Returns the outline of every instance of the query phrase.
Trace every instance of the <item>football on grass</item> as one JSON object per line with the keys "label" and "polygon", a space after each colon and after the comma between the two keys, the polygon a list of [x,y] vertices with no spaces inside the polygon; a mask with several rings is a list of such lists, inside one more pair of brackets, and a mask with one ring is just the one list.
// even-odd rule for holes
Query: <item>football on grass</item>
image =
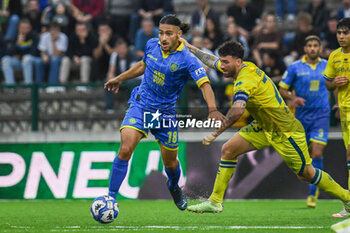
{"label": "football on grass", "polygon": [[114,221],[117,217],[119,212],[119,207],[117,202],[113,197],[107,195],[98,197],[92,202],[90,210],[92,215],[95,220],[101,223],[110,223]]}

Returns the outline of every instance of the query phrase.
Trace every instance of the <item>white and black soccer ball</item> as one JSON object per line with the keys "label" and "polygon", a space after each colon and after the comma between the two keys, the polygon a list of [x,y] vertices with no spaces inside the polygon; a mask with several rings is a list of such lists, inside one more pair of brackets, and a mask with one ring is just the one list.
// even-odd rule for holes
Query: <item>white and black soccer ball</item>
{"label": "white and black soccer ball", "polygon": [[117,217],[119,212],[119,206],[116,200],[113,197],[106,195],[105,196],[101,196],[96,198],[92,203],[90,209],[92,215],[95,220],[99,222],[104,224],[113,222]]}

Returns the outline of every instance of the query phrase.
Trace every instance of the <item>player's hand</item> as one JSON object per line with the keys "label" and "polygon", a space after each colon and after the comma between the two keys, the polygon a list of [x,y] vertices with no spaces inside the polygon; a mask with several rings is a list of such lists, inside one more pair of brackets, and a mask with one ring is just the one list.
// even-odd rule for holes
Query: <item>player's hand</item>
{"label": "player's hand", "polygon": [[118,78],[120,77],[116,77],[112,79],[105,83],[104,88],[105,89],[109,91],[113,91],[114,93],[118,93],[119,89],[119,88],[123,82]]}
{"label": "player's hand", "polygon": [[213,111],[209,112],[208,118],[215,120],[217,120],[221,121],[221,124],[223,124],[227,119],[220,111],[216,110],[211,110]]}
{"label": "player's hand", "polygon": [[180,40],[184,43],[185,46],[189,48],[193,46],[185,39],[181,37],[180,36]]}
{"label": "player's hand", "polygon": [[306,101],[305,99],[300,97],[297,97],[293,99],[293,105],[296,107],[304,106],[306,102]]}
{"label": "player's hand", "polygon": [[217,135],[215,132],[213,133],[212,133],[209,135],[203,138],[203,142],[202,140],[203,145],[208,145],[213,141],[216,139]]}
{"label": "player's hand", "polygon": [[349,81],[347,76],[337,76],[339,77],[335,77],[334,82],[334,83],[337,87],[346,85],[346,83],[347,85]]}

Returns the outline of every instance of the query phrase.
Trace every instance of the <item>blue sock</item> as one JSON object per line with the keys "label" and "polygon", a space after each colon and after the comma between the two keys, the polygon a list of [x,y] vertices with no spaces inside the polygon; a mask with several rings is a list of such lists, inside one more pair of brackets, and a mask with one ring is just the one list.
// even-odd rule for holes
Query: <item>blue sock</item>
{"label": "blue sock", "polygon": [[108,195],[113,197],[116,199],[117,194],[122,183],[126,175],[128,167],[128,161],[120,160],[117,155],[117,157],[114,159],[112,169],[109,186],[109,191]]}
{"label": "blue sock", "polygon": [[[313,160],[312,164],[314,168],[319,168],[317,169],[323,170],[323,157],[319,158],[313,158]],[[309,194],[307,195],[311,195],[315,196],[317,188],[315,185],[311,184],[309,186]]]}
{"label": "blue sock", "polygon": [[165,171],[168,177],[168,181],[167,186],[168,184],[168,189],[173,190],[179,187],[178,185],[178,181],[180,177],[181,170],[180,169],[180,164],[178,164],[177,168],[173,171],[170,170],[165,167]]}

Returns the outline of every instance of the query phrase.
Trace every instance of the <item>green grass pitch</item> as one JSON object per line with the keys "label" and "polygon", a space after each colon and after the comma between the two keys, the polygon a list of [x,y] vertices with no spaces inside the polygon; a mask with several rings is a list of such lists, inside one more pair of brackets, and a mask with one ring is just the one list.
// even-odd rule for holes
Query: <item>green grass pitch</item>
{"label": "green grass pitch", "polygon": [[[320,200],[315,210],[306,208],[304,200],[238,200],[224,202],[224,211],[219,214],[197,214],[186,211],[180,212],[171,201],[119,201],[120,210],[118,218],[111,224],[104,225],[94,221],[90,213],[91,200],[64,200],[12,201],[2,200],[0,204],[0,232],[34,232],[38,233],[46,232],[147,232],[217,232],[260,233],[264,232],[273,233],[297,233],[301,232],[310,233],[316,233],[331,232],[330,226],[344,219],[331,218],[331,214],[340,210],[342,206],[341,201],[327,200]],[[197,203],[197,201],[190,201],[189,204]]]}

